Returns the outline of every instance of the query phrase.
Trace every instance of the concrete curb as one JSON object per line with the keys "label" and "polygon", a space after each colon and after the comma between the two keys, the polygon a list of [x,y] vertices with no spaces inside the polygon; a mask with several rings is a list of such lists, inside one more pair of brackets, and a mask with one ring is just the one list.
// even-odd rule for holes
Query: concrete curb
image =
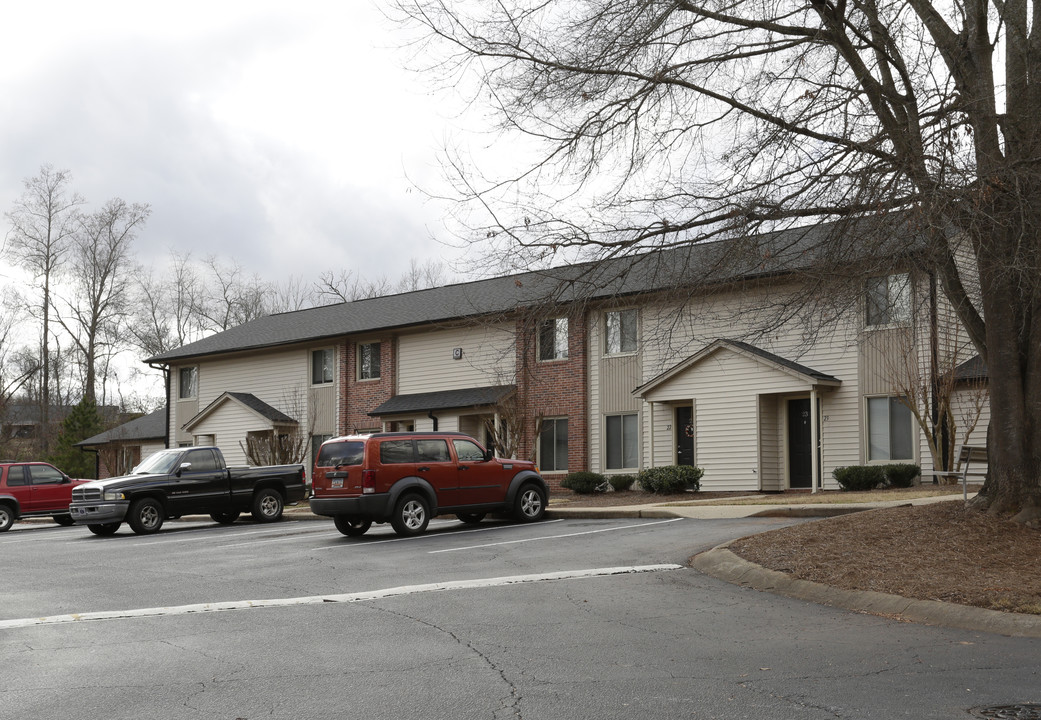
{"label": "concrete curb", "polygon": [[1041,638],[1041,616],[1008,613],[939,601],[917,600],[879,592],[845,590],[809,581],[796,579],[784,573],[767,569],[739,557],[728,549],[729,542],[693,557],[692,566],[696,569],[718,579],[758,590],[862,613],[884,616],[926,624],[944,626],[1016,637]]}

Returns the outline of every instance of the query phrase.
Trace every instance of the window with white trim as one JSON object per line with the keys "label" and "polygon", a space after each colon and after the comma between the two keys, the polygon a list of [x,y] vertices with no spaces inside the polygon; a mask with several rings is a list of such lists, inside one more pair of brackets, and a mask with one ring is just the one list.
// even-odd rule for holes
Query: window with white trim
{"label": "window with white trim", "polygon": [[637,414],[609,415],[605,419],[605,465],[608,470],[627,469],[634,469],[638,467],[639,459],[639,430]]}
{"label": "window with white trim", "polygon": [[312,364],[311,381],[312,385],[318,385],[332,383],[334,379],[334,370],[335,362],[334,351],[331,347],[312,351]]}
{"label": "window with white trim", "polygon": [[866,325],[870,327],[909,323],[911,316],[911,287],[909,274],[904,273],[868,279],[866,289]]}
{"label": "window with white trim", "polygon": [[914,460],[914,421],[911,411],[899,397],[874,397],[867,399],[868,433],[868,460],[873,461]]}
{"label": "window with white trim", "polygon": [[358,360],[357,377],[360,380],[380,379],[381,347],[381,343],[377,342],[370,343],[359,343],[357,347],[357,356]]}
{"label": "window with white trim", "polygon": [[179,399],[185,399],[196,398],[198,395],[198,366],[180,368],[179,373],[179,386],[178,395]]}
{"label": "window with white trim", "polygon": [[539,468],[543,471],[566,471],[568,466],[568,418],[542,419],[539,436],[538,459]]}
{"label": "window with white trim", "polygon": [[545,320],[539,324],[538,343],[538,360],[545,361],[563,359],[568,358],[568,319],[564,317]]}
{"label": "window with white trim", "polygon": [[638,314],[636,308],[607,312],[605,316],[605,354],[614,354],[633,353],[637,351],[638,321]]}

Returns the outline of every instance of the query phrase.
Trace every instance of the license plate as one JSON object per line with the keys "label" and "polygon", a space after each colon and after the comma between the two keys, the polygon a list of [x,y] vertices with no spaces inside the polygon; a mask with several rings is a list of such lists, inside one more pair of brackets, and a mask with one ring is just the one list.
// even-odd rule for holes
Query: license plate
{"label": "license plate", "polygon": [[343,488],[343,478],[335,478],[337,479],[332,479],[331,484],[331,488]]}

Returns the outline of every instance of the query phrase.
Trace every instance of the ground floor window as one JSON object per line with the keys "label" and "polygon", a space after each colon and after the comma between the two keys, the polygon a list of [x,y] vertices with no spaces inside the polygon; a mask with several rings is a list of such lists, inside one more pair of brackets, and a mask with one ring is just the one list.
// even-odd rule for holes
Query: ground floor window
{"label": "ground floor window", "polygon": [[914,455],[913,448],[913,419],[910,409],[897,397],[868,398],[868,460],[913,460]]}
{"label": "ground floor window", "polygon": [[542,420],[539,438],[539,466],[542,471],[566,471],[568,462],[568,420],[564,418]]}
{"label": "ground floor window", "polygon": [[639,434],[637,414],[606,416],[605,436],[606,466],[608,470],[638,468],[638,440]]}
{"label": "ground floor window", "polygon": [[331,438],[332,436],[328,434],[313,434],[310,439],[310,452],[311,464],[313,465],[316,458],[318,457],[320,448],[323,443]]}

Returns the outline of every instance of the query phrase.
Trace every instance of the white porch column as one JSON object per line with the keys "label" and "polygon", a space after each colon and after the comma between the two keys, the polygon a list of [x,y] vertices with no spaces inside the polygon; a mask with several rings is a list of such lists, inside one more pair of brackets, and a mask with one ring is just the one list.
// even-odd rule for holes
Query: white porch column
{"label": "white porch column", "polygon": [[648,467],[655,468],[655,424],[654,409],[655,405],[653,401],[648,401],[647,403],[649,410],[649,463]]}
{"label": "white porch column", "polygon": [[820,468],[818,442],[818,414],[817,410],[818,396],[815,385],[811,389],[811,408],[810,415],[811,437],[811,477],[812,493],[816,493],[822,490],[822,481],[820,477]]}

